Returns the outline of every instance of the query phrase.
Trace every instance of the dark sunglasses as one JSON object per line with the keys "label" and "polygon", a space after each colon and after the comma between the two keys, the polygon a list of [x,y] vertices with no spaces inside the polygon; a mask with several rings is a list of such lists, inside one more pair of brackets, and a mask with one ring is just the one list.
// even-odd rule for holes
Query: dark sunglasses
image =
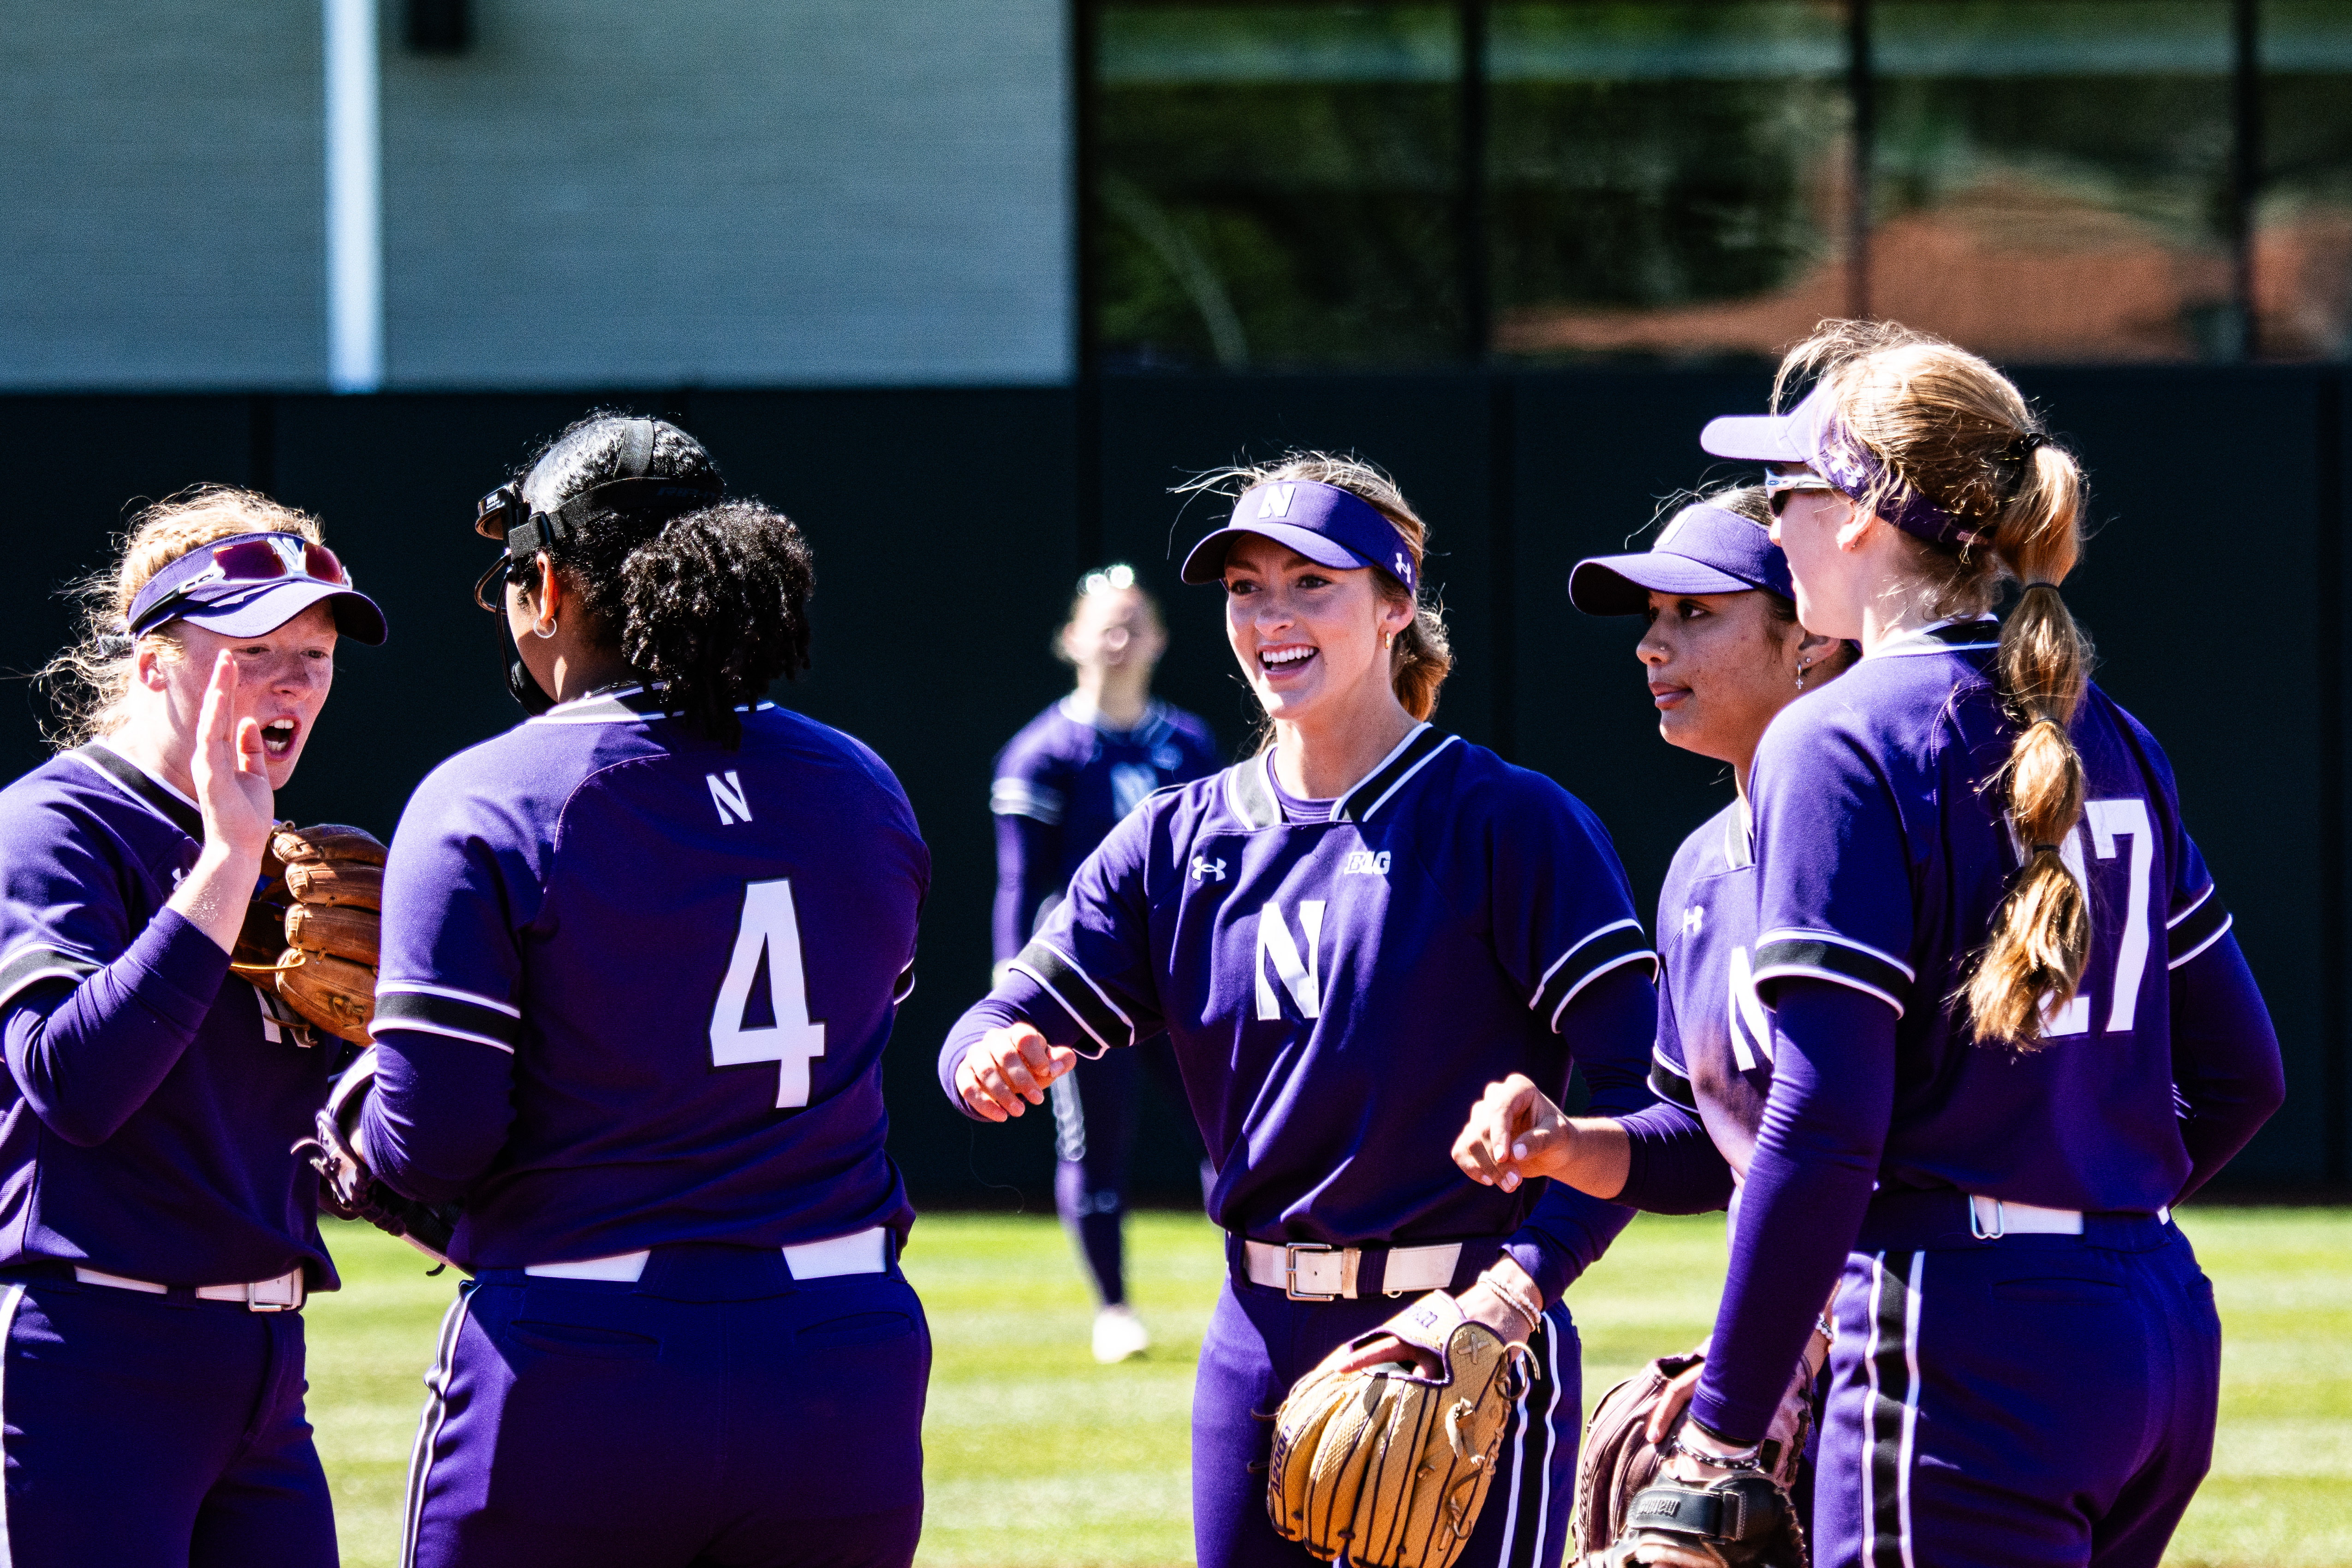
{"label": "dark sunglasses", "polygon": [[1788,499],[1791,494],[1803,491],[1833,492],[1837,489],[1828,479],[1808,469],[1793,473],[1768,472],[1763,479],[1770,513],[1777,518],[1782,514]]}

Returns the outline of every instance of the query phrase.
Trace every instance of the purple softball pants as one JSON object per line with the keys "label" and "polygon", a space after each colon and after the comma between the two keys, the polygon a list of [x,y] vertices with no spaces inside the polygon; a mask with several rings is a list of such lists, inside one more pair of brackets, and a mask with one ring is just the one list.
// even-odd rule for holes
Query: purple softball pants
{"label": "purple softball pants", "polygon": [[1924,1194],[1875,1204],[1840,1288],[1829,1396],[1815,1479],[1815,1563],[1822,1568],[2154,1568],[2210,1464],[2217,1414],[2221,1331],[2211,1287],[2179,1227],[2151,1215],[2085,1215],[2085,1234],[1973,1237],[1958,1194]]}
{"label": "purple softball pants", "polygon": [[155,1295],[45,1277],[0,1283],[6,1346],[0,1365],[0,1420],[5,1420],[5,1492],[0,1500],[0,1561],[22,1568],[106,1563],[107,1568],[331,1568],[339,1561],[330,1494],[304,1412],[304,1336],[300,1312],[252,1313],[241,1303],[200,1301],[185,1292]]}
{"label": "purple softball pants", "polygon": [[[1413,1298],[1292,1301],[1280,1290],[1229,1279],[1219,1298],[1202,1351],[1193,1407],[1192,1479],[1198,1568],[1307,1568],[1318,1559],[1275,1531],[1265,1504],[1272,1415],[1295,1383],[1340,1344],[1396,1317]],[[1505,1432],[1496,1478],[1456,1568],[1559,1568],[1572,1506],[1575,1460],[1581,1422],[1580,1341],[1564,1304],[1554,1304],[1530,1344],[1536,1373]]]}
{"label": "purple softball pants", "polygon": [[697,1245],[656,1248],[637,1283],[548,1279],[493,1268],[464,1286],[443,1325],[407,1486],[405,1568],[906,1568],[919,1537],[922,1504],[920,1429],[931,1354],[921,1303],[897,1270],[793,1282],[774,1251]]}

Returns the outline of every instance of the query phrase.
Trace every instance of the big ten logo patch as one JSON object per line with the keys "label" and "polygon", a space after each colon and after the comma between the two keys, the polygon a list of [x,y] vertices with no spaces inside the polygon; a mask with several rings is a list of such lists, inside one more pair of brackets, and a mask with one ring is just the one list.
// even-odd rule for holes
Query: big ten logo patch
{"label": "big ten logo patch", "polygon": [[1355,850],[1348,853],[1342,869],[1342,875],[1372,875],[1386,877],[1390,871],[1391,857],[1389,851]]}

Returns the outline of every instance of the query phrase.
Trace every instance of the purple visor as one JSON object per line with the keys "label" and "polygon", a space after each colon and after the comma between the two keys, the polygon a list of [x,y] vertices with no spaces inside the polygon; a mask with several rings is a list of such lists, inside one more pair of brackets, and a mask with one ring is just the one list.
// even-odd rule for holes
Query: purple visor
{"label": "purple visor", "polygon": [[125,631],[140,637],[174,619],[185,619],[227,637],[255,637],[274,630],[313,605],[331,600],[339,632],[368,646],[381,645],[387,637],[385,620],[378,605],[354,589],[350,575],[332,551],[292,532],[242,533],[207,542],[169,563],[141,589],[125,618]]}
{"label": "purple visor", "polygon": [[1228,525],[1205,536],[1192,550],[1181,567],[1181,581],[1194,585],[1220,580],[1227,552],[1236,535],[1255,534],[1279,542],[1319,564],[1339,571],[1372,567],[1390,574],[1410,593],[1417,593],[1416,571],[1406,540],[1387,517],[1359,496],[1338,487],[1309,480],[1280,480],[1261,484],[1245,491],[1237,500]]}
{"label": "purple visor", "polygon": [[1982,544],[1990,531],[1956,516],[1904,480],[1837,416],[1826,386],[1818,384],[1785,416],[1722,416],[1706,425],[1699,438],[1703,449],[1718,458],[1766,463],[1805,465],[1857,504],[1874,505],[1875,513],[1904,531],[1934,542],[1961,546]]}
{"label": "purple visor", "polygon": [[1761,525],[1723,509],[1702,503],[1686,507],[1673,519],[1647,552],[1591,558],[1578,563],[1569,577],[1569,595],[1576,608],[1597,616],[1643,614],[1651,592],[1696,595],[1767,589],[1793,601],[1794,591],[1786,557]]}

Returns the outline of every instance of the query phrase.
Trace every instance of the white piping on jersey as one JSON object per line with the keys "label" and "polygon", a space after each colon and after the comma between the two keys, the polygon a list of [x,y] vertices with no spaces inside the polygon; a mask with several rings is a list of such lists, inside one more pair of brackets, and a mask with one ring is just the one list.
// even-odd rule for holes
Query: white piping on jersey
{"label": "white piping on jersey", "polygon": [[[562,702],[545,712],[525,720],[526,724],[645,723],[667,716],[659,711],[639,712],[623,707],[617,713],[603,705],[619,706],[628,698],[643,695],[646,689],[641,684],[622,689],[591,693]],[[772,701],[764,700],[755,703],[736,705],[733,710],[740,714],[769,711],[776,706]],[[585,710],[589,705],[597,705],[593,710]]]}
{"label": "white piping on jersey", "polygon": [[1738,812],[1725,822],[1724,852],[1729,869],[1748,868],[1753,865],[1753,830],[1752,813],[1745,797],[1737,802]]}
{"label": "white piping on jersey", "polygon": [[[1132,1021],[1071,956],[1061,949],[1035,939],[1080,978],[1109,1011],[1129,1029],[1129,1044],[1134,1043],[1135,1028]],[[1028,975],[1061,1002],[1066,1009],[1106,1051],[1113,1045],[1091,1027],[1077,1008],[1072,1006],[1044,976],[1017,959],[1010,961],[1010,967]]]}
{"label": "white piping on jersey", "polygon": [[[4,1301],[0,1301],[0,1352],[5,1350],[26,1287],[21,1281],[9,1287]],[[15,1562],[9,1541],[7,1513],[5,1491],[0,1491],[0,1568],[6,1568]],[[0,1414],[5,1412],[5,1371],[0,1369]],[[5,1355],[0,1355],[0,1368],[5,1370]]]}
{"label": "white piping on jersey", "polygon": [[1543,972],[1528,1005],[1530,1010],[1534,1008],[1549,981],[1575,954],[1599,938],[1615,931],[1631,927],[1639,929],[1640,921],[1635,918],[1629,917],[1596,929],[1574,943]]}
{"label": "white piping on jersey", "polygon": [[[1660,963],[1657,953],[1653,950],[1645,948],[1630,952],[1591,971],[1568,991],[1548,1021],[1548,1026],[1555,1034],[1559,1033],[1560,1020],[1567,1007],[1580,992],[1604,974],[1630,963],[1648,962],[1654,973]],[[1638,921],[1629,921],[1620,923],[1639,926]]]}
{"label": "white piping on jersey", "polygon": [[1875,958],[1900,971],[1906,979],[1916,983],[1917,977],[1915,968],[1902,959],[1855,940],[1832,932],[1807,928],[1780,928],[1759,934],[1755,943],[1759,949],[1779,941],[1819,941],[1864,953]]}
{"label": "white piping on jersey", "polygon": [[[23,977],[0,995],[0,1005],[5,1005],[33,984],[50,979],[68,979],[78,986],[86,976],[87,971],[75,969],[65,962],[53,966],[38,969]],[[36,940],[27,941],[0,958],[0,970],[23,954],[31,952],[43,952],[57,954],[60,959],[86,964],[91,969],[104,967],[97,962],[47,942]]]}
{"label": "white piping on jersey", "polygon": [[[1451,745],[1461,739],[1455,735],[1448,735],[1410,768],[1386,791],[1368,806],[1355,814],[1355,820],[1360,824],[1368,820],[1415,775]],[[1410,745],[1429,724],[1423,722],[1391,754],[1391,758]],[[1375,768],[1368,777],[1377,773],[1379,769]],[[1388,759],[1384,759],[1381,765],[1385,766]]]}
{"label": "white piping on jersey", "polygon": [[377,985],[377,994],[413,994],[436,995],[480,1006],[520,1019],[522,1016],[519,1008],[505,1002],[457,989],[419,982],[394,982]]}
{"label": "white piping on jersey", "polygon": [[2230,931],[2234,921],[2234,914],[2225,916],[2221,925],[2191,951],[2168,962],[2168,971],[2179,969],[2210,949]]}
{"label": "white piping on jersey", "polygon": [[[181,826],[112,774],[78,752],[67,752],[100,777],[115,792],[136,804],[144,811],[173,826],[175,831],[184,831]],[[161,790],[201,814],[199,803],[131,758],[124,756],[123,760]]]}
{"label": "white piping on jersey", "polygon": [[372,1035],[398,1030],[431,1033],[436,1036],[480,1044],[509,1055],[515,1054],[515,1047],[509,1043],[481,1034],[421,1019],[403,1018],[389,1018],[374,1021],[370,1026]]}
{"label": "white piping on jersey", "polygon": [[1963,623],[1957,617],[1943,619],[1902,633],[1864,654],[1862,658],[1900,657],[1997,648],[1999,622],[1996,616],[1988,615],[1977,617],[1970,624],[1990,625],[1995,627],[1995,637],[1991,641],[1955,644],[1936,640],[1931,634],[1948,626]]}
{"label": "white piping on jersey", "polygon": [[2176,928],[2200,909],[2215,894],[2217,884],[2210,884],[2176,915],[2169,917],[2167,921],[2168,930]]}
{"label": "white piping on jersey", "polygon": [[992,815],[1026,816],[1049,826],[1058,825],[1062,821],[1066,803],[1062,792],[1019,778],[1007,776],[992,783],[990,805]]}

